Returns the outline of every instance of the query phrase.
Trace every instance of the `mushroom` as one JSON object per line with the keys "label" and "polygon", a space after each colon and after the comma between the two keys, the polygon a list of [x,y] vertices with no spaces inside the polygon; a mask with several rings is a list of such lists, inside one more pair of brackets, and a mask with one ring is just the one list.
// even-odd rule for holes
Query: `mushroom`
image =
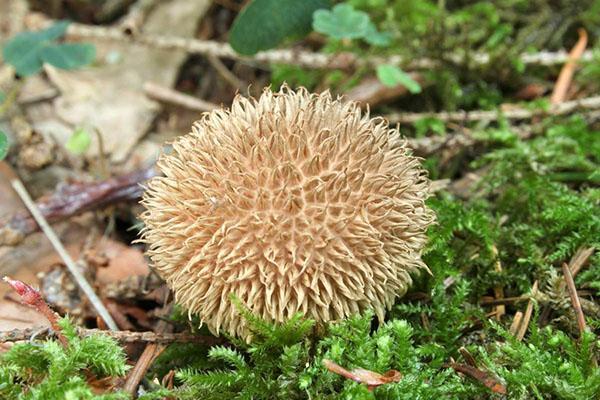
{"label": "mushroom", "polygon": [[434,220],[434,214],[425,204],[430,183],[419,159],[413,156],[398,132],[380,118],[372,118],[355,103],[333,98],[329,93],[311,94],[304,89],[294,91],[284,86],[276,94],[266,89],[258,100],[236,96],[230,110],[223,109],[206,113],[193,125],[192,132],[175,140],[171,152],[161,155],[157,165],[163,175],[150,180],[142,202],[145,208],[141,217],[145,225],[142,236],[154,267],[173,291],[177,302],[202,320],[215,335],[221,330],[248,339],[250,335],[247,325],[230,300],[232,293],[256,315],[273,322],[283,322],[299,311],[320,323],[342,319],[370,308],[381,319],[397,297],[403,295],[412,282],[410,274],[427,268],[420,258],[426,239],[426,229]]}

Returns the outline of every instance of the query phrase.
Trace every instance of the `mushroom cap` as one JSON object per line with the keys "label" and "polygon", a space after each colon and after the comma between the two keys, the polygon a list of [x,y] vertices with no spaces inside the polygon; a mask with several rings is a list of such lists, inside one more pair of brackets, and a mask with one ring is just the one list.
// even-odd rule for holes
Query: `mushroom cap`
{"label": "mushroom cap", "polygon": [[146,209],[141,216],[145,226],[142,236],[154,267],[174,292],[176,301],[192,314],[196,314],[216,335],[222,329],[233,335],[249,338],[248,326],[231,301],[232,293],[255,314],[268,321],[283,322],[299,311],[320,323],[340,319],[371,308],[381,320],[397,296],[403,295],[412,282],[410,274],[426,267],[420,257],[426,241],[426,229],[434,220],[434,214],[425,204],[430,183],[419,159],[413,156],[398,132],[380,118],[372,118],[355,103],[335,99],[328,93],[310,94],[304,89],[293,91],[285,86],[276,94],[266,89],[258,100],[236,96],[229,111],[224,109],[206,113],[193,125],[192,132],[175,140],[169,153],[161,155],[157,165],[163,175],[150,180],[142,202]]}

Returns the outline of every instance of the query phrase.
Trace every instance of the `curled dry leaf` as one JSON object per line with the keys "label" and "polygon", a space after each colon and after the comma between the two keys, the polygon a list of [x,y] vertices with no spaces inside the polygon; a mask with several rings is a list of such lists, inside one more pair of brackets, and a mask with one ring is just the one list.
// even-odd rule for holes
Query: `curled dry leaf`
{"label": "curled dry leaf", "polygon": [[368,390],[372,390],[378,386],[388,383],[399,382],[403,376],[398,370],[389,370],[383,375],[373,371],[359,368],[349,371],[332,361],[324,358],[323,364],[329,371],[335,373],[353,381],[367,385]]}

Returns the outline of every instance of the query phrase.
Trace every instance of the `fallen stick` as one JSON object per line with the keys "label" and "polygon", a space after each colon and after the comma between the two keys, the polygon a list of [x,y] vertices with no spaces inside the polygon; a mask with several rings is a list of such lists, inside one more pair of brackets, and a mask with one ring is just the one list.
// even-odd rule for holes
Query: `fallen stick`
{"label": "fallen stick", "polygon": [[[206,40],[192,39],[163,35],[139,34],[129,34],[122,29],[117,28],[71,23],[67,31],[67,37],[111,41],[128,42],[150,46],[155,48],[183,50],[190,54],[207,55],[252,63],[271,64],[285,64],[318,69],[352,69],[360,67],[373,67],[383,64],[389,64],[411,69],[429,69],[434,67],[439,63],[431,59],[420,59],[412,60],[402,56],[378,57],[363,57],[350,53],[326,54],[300,49],[277,49],[260,52],[251,57],[245,57],[234,51],[228,43]],[[562,64],[568,61],[569,55],[565,50],[556,52],[543,52],[521,55],[520,60],[527,65],[541,65],[545,66]],[[55,22],[38,14],[33,14],[28,17],[27,24],[29,28],[45,28]],[[488,53],[478,53],[470,56],[470,61],[479,65],[487,64],[492,60]],[[591,60],[593,56],[592,52],[588,51],[582,54],[581,60],[587,61]],[[452,62],[460,62],[464,57],[456,56],[451,59]]]}
{"label": "fallen stick", "polygon": [[391,123],[412,124],[424,118],[431,118],[438,119],[444,122],[461,122],[494,121],[502,118],[509,120],[525,120],[540,116],[553,116],[569,114],[579,110],[593,110],[600,109],[600,96],[594,96],[560,103],[552,105],[548,110],[539,109],[535,110],[524,108],[515,108],[507,110],[496,110],[486,111],[482,110],[429,113],[405,113],[401,112],[391,113],[383,116]]}
{"label": "fallen stick", "polygon": [[[225,343],[223,339],[211,336],[197,335],[186,333],[158,333],[150,331],[143,332],[127,331],[110,331],[95,329],[77,328],[78,334],[82,337],[101,334],[106,335],[122,343],[134,343],[138,342],[157,343],[161,343],[165,344],[177,342],[178,343],[194,343],[210,345],[220,344]],[[0,343],[31,340],[32,338],[39,339],[43,339],[56,337],[56,333],[46,328],[41,330],[34,328],[28,328],[24,329],[16,329],[8,331],[0,331]]]}
{"label": "fallen stick", "polygon": [[104,321],[111,330],[118,330],[117,326],[106,308],[76,264],[65,249],[60,240],[40,211],[19,179],[13,179],[10,183],[28,209],[54,248],[61,258],[77,284],[86,296],[98,314]]}
{"label": "fallen stick", "polygon": [[159,85],[152,82],[146,82],[143,87],[144,93],[150,98],[165,103],[171,104],[191,110],[202,112],[210,111],[219,108],[218,105],[198,98],[175,90],[170,88]]}
{"label": "fallen stick", "polygon": [[448,363],[443,365],[446,367],[451,368],[456,371],[466,375],[478,381],[488,388],[493,392],[501,394],[507,394],[507,388],[496,378],[487,372],[481,370],[469,365],[456,363]]}

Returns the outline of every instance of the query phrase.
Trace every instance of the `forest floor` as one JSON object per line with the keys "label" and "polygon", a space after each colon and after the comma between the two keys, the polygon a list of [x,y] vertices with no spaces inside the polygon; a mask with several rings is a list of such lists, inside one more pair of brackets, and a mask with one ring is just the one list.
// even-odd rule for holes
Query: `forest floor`
{"label": "forest floor", "polygon": [[[316,31],[256,54],[243,56],[230,47],[237,39],[231,27],[246,1],[227,0],[0,1],[0,151],[0,275],[15,280],[0,286],[0,398],[34,399],[141,398],[194,398],[502,399],[600,399],[600,121],[600,2],[494,0],[487,2],[375,0],[347,0],[340,9],[323,13],[324,25],[313,24]],[[379,321],[369,314],[333,324],[323,331],[300,317],[282,325],[270,325],[239,308],[256,334],[251,344],[227,336],[215,337],[173,302],[169,289],[150,267],[144,245],[139,242],[142,184],[157,174],[154,166],[164,143],[188,132],[201,113],[229,106],[237,94],[258,97],[265,87],[279,88],[283,83],[315,92],[329,90],[397,126],[430,175],[433,191],[428,204],[437,214],[423,258],[432,273],[416,276],[408,293]],[[54,232],[42,232],[26,206],[27,192]],[[360,17],[374,27],[367,37],[350,37]],[[98,313],[98,302],[111,315],[116,331]],[[69,319],[55,320],[42,303]],[[80,283],[87,282],[98,300],[91,298]],[[28,31],[43,31],[42,35],[16,38]],[[253,41],[268,40],[256,32]]]}

